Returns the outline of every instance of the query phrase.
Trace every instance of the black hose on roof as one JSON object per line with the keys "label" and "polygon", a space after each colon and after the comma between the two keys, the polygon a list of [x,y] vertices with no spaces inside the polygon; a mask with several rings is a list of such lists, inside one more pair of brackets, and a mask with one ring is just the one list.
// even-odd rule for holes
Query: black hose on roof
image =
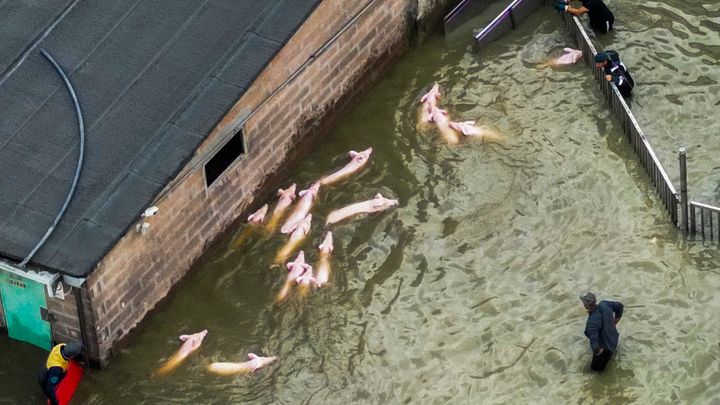
{"label": "black hose on roof", "polygon": [[40,51],[45,58],[49,61],[62,78],[69,93],[73,101],[78,120],[80,140],[80,146],[77,166],[72,184],[63,206],[50,227],[42,238],[28,255],[18,266],[24,267],[44,244],[55,229],[55,228],[65,213],[75,193],[82,167],[84,156],[85,130],[83,117],[79,102],[73,87],[64,71],[60,66],[48,52],[41,48]]}

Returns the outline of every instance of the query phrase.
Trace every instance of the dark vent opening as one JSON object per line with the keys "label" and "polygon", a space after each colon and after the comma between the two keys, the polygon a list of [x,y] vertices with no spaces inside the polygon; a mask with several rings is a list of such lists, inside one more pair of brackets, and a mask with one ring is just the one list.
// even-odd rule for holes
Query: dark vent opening
{"label": "dark vent opening", "polygon": [[238,157],[246,153],[246,150],[243,131],[241,130],[234,135],[205,165],[205,173],[206,183],[208,187],[214,183],[233,163]]}

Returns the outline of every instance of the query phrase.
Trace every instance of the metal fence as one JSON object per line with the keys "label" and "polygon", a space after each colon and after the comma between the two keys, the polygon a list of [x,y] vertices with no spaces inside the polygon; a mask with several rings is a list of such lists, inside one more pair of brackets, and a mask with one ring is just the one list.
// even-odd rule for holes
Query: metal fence
{"label": "metal fence", "polygon": [[567,26],[583,53],[584,60],[592,67],[595,76],[601,85],[602,91],[611,106],[613,112],[620,121],[626,137],[636,152],[667,212],[673,224],[678,225],[678,206],[680,202],[679,195],[645,135],[625,101],[615,85],[605,79],[601,68],[596,68],[594,64],[594,55],[598,52],[577,17],[573,17],[566,13],[564,17]]}
{"label": "metal fence", "polygon": [[484,28],[474,35],[474,48],[476,50],[486,43],[494,40],[515,28],[517,24],[543,5],[544,5],[546,0],[513,0]]}
{"label": "metal fence", "polygon": [[563,18],[568,29],[583,53],[584,60],[593,69],[594,75],[600,84],[603,95],[608,101],[614,113],[620,122],[627,139],[637,154],[651,181],[672,223],[680,228],[684,234],[688,234],[692,236],[698,235],[704,240],[717,241],[720,245],[720,208],[706,204],[688,200],[687,188],[686,153],[685,148],[680,148],[678,155],[680,163],[680,175],[681,191],[678,193],[638,123],[624,99],[615,85],[605,79],[601,68],[596,68],[594,64],[594,55],[598,52],[578,18],[565,13]]}
{"label": "metal fence", "polygon": [[453,30],[465,23],[487,8],[489,1],[485,0],[462,0],[444,17],[443,22],[445,35],[447,35]]}
{"label": "metal fence", "polygon": [[[697,235],[702,237],[703,240],[715,241],[720,245],[720,208],[693,201],[689,201],[689,208],[690,212],[689,214],[690,224],[689,233],[693,236]],[[717,221],[713,218],[717,217]]]}

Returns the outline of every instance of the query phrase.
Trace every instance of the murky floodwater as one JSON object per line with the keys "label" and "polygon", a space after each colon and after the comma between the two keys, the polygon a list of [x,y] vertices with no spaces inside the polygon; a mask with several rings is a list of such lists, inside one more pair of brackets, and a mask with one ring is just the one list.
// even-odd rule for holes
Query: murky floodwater
{"label": "murky floodwater", "polygon": [[[329,210],[382,193],[401,200],[396,210],[335,226],[331,286],[277,305],[272,303],[283,282],[285,271],[270,264],[286,238],[256,234],[237,247],[240,228],[212,250],[164,308],[155,313],[106,371],[90,371],[77,394],[77,403],[99,404],[274,403],[708,403],[720,396],[720,328],[716,314],[720,306],[720,256],[716,248],[684,244],[670,226],[585,65],[556,70],[534,68],[549,53],[571,44],[553,11],[546,9],[524,23],[520,29],[474,55],[466,45],[438,37],[403,58],[286,181],[303,185],[344,164],[347,150],[375,147],[368,169],[352,180],[323,190],[314,212],[314,226],[304,248],[312,264],[324,234],[320,226]],[[640,84],[632,107],[664,161],[674,162],[673,147],[691,145],[691,171],[700,178],[690,186],[710,199],[718,182],[715,106],[717,99],[720,7],[671,0],[645,3],[615,2],[617,33],[600,40],[619,50]],[[576,297],[587,289],[625,303],[619,351],[604,375],[589,373],[589,343],[582,333],[586,317]],[[457,120],[472,119],[496,126],[507,138],[503,144],[467,142],[456,148],[445,145],[434,132],[416,129],[417,98],[435,80],[444,89],[442,104]],[[0,342],[0,374],[4,403],[22,403],[41,400],[34,378],[45,353],[4,338]],[[247,352],[281,356],[280,362],[253,376],[213,377],[203,369],[211,361],[243,361]],[[201,349],[170,377],[151,377],[152,371],[178,348],[177,335],[206,328],[210,331]]]}

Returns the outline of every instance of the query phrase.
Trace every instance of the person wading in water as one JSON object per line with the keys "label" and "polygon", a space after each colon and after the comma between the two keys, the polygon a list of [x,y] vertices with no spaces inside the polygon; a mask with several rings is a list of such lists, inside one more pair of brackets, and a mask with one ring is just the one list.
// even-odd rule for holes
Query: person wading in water
{"label": "person wading in water", "polygon": [[619,336],[616,326],[623,314],[623,304],[619,302],[604,300],[597,304],[595,295],[591,291],[579,296],[588,315],[586,326],[584,333],[589,338],[591,347],[593,354],[591,365],[591,370],[600,372],[604,370],[613,354],[616,350],[618,344]]}

